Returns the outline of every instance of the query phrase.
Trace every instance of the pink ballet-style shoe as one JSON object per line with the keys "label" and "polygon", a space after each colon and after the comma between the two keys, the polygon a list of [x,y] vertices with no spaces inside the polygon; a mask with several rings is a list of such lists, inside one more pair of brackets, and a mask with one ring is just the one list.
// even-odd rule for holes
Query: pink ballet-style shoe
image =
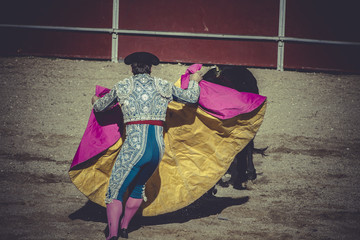
{"label": "pink ballet-style shoe", "polygon": [[118,240],[118,237],[116,236],[114,236],[109,239],[110,240]]}
{"label": "pink ballet-style shoe", "polygon": [[127,240],[128,236],[128,230],[124,228],[120,230],[120,237],[122,238],[126,238]]}

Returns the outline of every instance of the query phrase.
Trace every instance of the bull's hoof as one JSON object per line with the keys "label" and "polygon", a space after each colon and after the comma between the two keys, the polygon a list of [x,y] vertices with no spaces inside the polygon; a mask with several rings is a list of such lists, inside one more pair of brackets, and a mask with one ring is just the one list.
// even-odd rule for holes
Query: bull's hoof
{"label": "bull's hoof", "polygon": [[243,185],[246,183],[243,182],[241,183],[234,183],[233,188],[239,190],[246,190],[246,185]]}
{"label": "bull's hoof", "polygon": [[252,171],[254,172],[247,172],[246,174],[247,180],[251,180],[252,181],[256,179],[257,177],[256,171]]}
{"label": "bull's hoof", "polygon": [[209,190],[208,189],[207,196],[215,196],[217,192],[217,190],[215,186],[214,187]]}
{"label": "bull's hoof", "polygon": [[219,181],[219,185],[222,187],[226,188],[229,187],[230,183],[229,185],[229,182],[227,182]]}
{"label": "bull's hoof", "polygon": [[255,189],[256,181],[254,180],[248,180],[248,181],[244,183],[247,190],[251,190]]}

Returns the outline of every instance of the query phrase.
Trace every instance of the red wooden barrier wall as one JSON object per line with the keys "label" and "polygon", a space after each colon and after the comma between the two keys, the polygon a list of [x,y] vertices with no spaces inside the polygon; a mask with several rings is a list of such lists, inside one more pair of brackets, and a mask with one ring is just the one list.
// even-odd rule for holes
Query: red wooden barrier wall
{"label": "red wooden barrier wall", "polygon": [[[208,33],[242,35],[277,36],[278,24],[279,0],[240,1],[236,0],[227,0],[223,1],[215,0],[170,1],[166,0],[153,1],[141,0],[134,1],[129,0],[120,2],[119,29],[136,29],[152,31],[186,32],[197,33]],[[233,40],[177,38],[170,37],[119,36],[119,56],[124,57],[131,52],[141,50],[155,52],[163,61],[176,62],[193,62],[231,64],[238,64],[252,66],[276,67],[277,47],[276,42],[245,41]]]}
{"label": "red wooden barrier wall", "polygon": [[[1,26],[5,24],[52,26],[91,28],[98,29],[112,29],[113,0],[4,0],[0,3],[0,55],[31,55],[102,59],[111,59],[112,37],[111,32],[67,31],[14,28]],[[134,30],[240,35],[276,37],[278,33],[280,0],[186,0],[182,1],[170,0],[149,1],[145,0],[119,0],[119,29]],[[118,34],[118,56],[120,60],[130,53],[136,51],[149,51],[157,54],[163,62],[205,63],[212,64],[235,64],[259,67],[277,67],[278,45],[276,41],[253,40],[206,39],[200,38]],[[357,26],[360,21],[355,0],[344,1],[336,0],[286,0],[285,37],[289,37],[354,42],[360,42],[360,33]],[[357,59],[360,53],[360,45],[341,45],[288,42],[285,38],[284,69],[328,70],[360,72],[360,63]]]}
{"label": "red wooden barrier wall", "polygon": [[[41,0],[4,0],[0,2],[0,24],[7,24],[33,25],[48,26],[86,27],[97,28],[112,28],[112,0]],[[45,56],[70,57],[82,58],[111,59],[111,35],[103,33],[80,32],[72,31],[63,31],[41,30],[14,28],[0,28],[0,55],[11,55],[15,54]]]}

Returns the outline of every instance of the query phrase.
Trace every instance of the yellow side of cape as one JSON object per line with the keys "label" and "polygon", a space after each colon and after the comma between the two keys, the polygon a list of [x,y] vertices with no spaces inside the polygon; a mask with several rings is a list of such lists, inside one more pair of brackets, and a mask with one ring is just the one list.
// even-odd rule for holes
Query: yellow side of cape
{"label": "yellow side of cape", "polygon": [[[236,154],[242,150],[256,134],[263,120],[266,108],[266,102],[257,109],[250,113],[240,115],[230,119],[222,120],[213,117],[197,106],[171,102],[168,109],[167,116],[164,128],[165,153],[157,169],[147,183],[145,193],[148,200],[143,204],[142,215],[147,216],[153,216],[178,210],[187,206],[199,198],[216,184],[219,179],[225,174]],[[121,139],[101,155],[88,161],[77,169],[71,170],[69,174],[71,179],[78,189],[92,201],[105,207],[104,201],[112,168],[123,141]]]}

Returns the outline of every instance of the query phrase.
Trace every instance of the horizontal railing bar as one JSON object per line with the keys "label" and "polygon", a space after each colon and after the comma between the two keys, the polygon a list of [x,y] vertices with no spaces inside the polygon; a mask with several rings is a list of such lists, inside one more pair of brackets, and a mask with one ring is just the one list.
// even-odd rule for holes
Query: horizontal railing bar
{"label": "horizontal railing bar", "polygon": [[25,28],[32,29],[51,30],[70,31],[77,31],[96,32],[108,33],[112,33],[115,31],[111,28],[94,28],[76,27],[72,27],[54,26],[50,26],[30,25],[22,25],[4,24],[0,24],[0,27],[15,28]]}
{"label": "horizontal railing bar", "polygon": [[190,37],[194,38],[217,39],[223,39],[246,40],[271,41],[275,41],[307,43],[323,44],[342,45],[351,45],[360,46],[360,42],[339,41],[329,40],[324,40],[310,39],[290,37],[272,36],[263,36],[241,35],[217,34],[196,33],[184,32],[175,32],[155,31],[133,30],[120,29],[104,28],[95,28],[73,27],[51,26],[27,25],[1,24],[0,23],[0,27],[15,28],[20,28],[39,29],[48,30],[71,31],[83,31],[90,32],[107,33],[111,33],[133,35],[146,35],[153,36],[176,37]]}
{"label": "horizontal railing bar", "polygon": [[183,37],[204,38],[212,38],[229,39],[250,40],[257,40],[274,41],[278,41],[279,39],[278,37],[264,36],[239,35],[219,34],[209,34],[201,33],[179,32],[174,32],[156,31],[152,31],[132,30],[128,30],[116,29],[115,32],[119,34],[141,35],[165,36],[174,37]]}
{"label": "horizontal railing bar", "polygon": [[281,41],[288,42],[296,42],[307,43],[324,44],[342,45],[355,45],[360,46],[360,42],[352,42],[344,41],[326,40],[308,39],[303,38],[285,37],[281,37]]}

